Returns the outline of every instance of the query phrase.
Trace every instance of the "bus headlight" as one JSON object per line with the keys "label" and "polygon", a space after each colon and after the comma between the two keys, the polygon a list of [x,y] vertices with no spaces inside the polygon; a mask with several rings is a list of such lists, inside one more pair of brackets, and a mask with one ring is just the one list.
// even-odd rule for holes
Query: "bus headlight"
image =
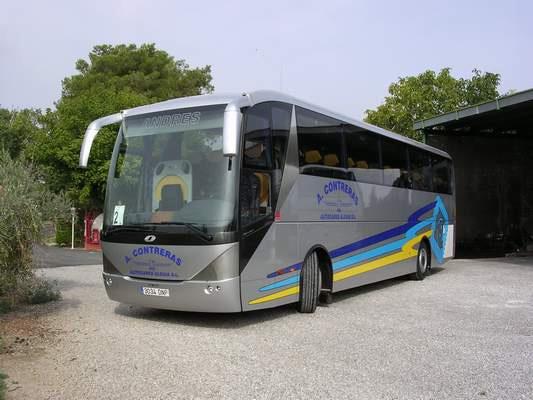
{"label": "bus headlight", "polygon": [[216,293],[221,291],[222,289],[221,287],[217,285],[217,286],[208,285],[204,290],[205,293],[209,295]]}

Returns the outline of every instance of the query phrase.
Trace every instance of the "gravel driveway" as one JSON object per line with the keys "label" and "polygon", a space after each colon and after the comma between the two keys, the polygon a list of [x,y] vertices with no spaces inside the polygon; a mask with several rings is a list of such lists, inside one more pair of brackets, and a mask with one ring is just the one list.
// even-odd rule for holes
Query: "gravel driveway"
{"label": "gravel driveway", "polygon": [[17,352],[0,355],[0,368],[10,374],[8,399],[388,399],[533,399],[533,259],[517,258],[493,260],[454,260],[422,282],[395,279],[335,295],[333,305],[320,307],[314,315],[297,314],[292,306],[244,314],[215,315],[160,311],[120,305],[107,299],[102,283],[100,266],[69,267],[41,270],[47,277],[58,280],[64,299],[35,319],[50,338],[43,350],[22,354]]}

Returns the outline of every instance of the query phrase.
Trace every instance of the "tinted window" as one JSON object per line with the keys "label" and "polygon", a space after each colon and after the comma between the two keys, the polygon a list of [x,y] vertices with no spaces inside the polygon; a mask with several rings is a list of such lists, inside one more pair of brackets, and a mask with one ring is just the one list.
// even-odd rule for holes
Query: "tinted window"
{"label": "tinted window", "polygon": [[431,191],[432,189],[431,157],[429,153],[418,148],[410,147],[409,150],[409,158],[410,174],[411,186],[413,189],[420,190]]}
{"label": "tinted window", "polygon": [[303,174],[344,179],[346,178],[346,172],[344,168],[344,164],[342,148],[342,126],[340,121],[296,106],[296,113],[298,136],[298,145],[300,172]]}
{"label": "tinted window", "polygon": [[245,168],[268,168],[272,164],[271,159],[272,148],[271,147],[271,138],[270,131],[271,121],[270,108],[267,103],[263,103],[251,108],[246,115],[246,126],[244,140],[244,150],[243,164]]}
{"label": "tinted window", "polygon": [[409,188],[410,186],[408,170],[407,153],[407,146],[403,143],[394,141],[386,138],[382,138],[381,148],[382,150],[382,160],[384,179],[384,184],[386,185],[398,187]]}
{"label": "tinted window", "polygon": [[344,128],[345,135],[347,156],[347,165],[348,169],[353,175],[357,181],[370,183],[383,184],[383,173],[380,166],[379,147],[379,136],[364,129],[349,125]]}
{"label": "tinted window", "polygon": [[432,155],[431,160],[433,183],[433,191],[435,192],[451,194],[452,192],[451,177],[451,171],[452,165],[450,160],[436,155]]}
{"label": "tinted window", "polygon": [[289,104],[273,102],[259,104],[253,107],[246,112],[246,121],[244,151],[244,166],[256,168],[269,168],[283,170],[288,140],[288,136],[290,127],[291,107]]}
{"label": "tinted window", "polygon": [[277,102],[269,102],[256,105],[246,111],[245,116],[243,159],[241,174],[240,200],[241,208],[241,223],[245,226],[272,216],[272,211],[276,205],[282,174],[287,146],[291,115],[291,105]]}

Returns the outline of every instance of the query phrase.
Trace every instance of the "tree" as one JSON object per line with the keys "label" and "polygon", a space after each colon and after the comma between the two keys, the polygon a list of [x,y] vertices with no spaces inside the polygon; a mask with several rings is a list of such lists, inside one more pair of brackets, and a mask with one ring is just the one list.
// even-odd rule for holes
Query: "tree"
{"label": "tree", "polygon": [[88,170],[79,170],[78,165],[78,158],[84,132],[90,122],[100,117],[118,112],[124,109],[178,97],[202,94],[213,90],[210,65],[200,68],[191,68],[182,60],[176,60],[164,51],[156,49],[155,44],[144,44],[140,46],[120,44],[115,46],[107,45],[96,45],[89,55],[89,60],[78,60],[76,64],[77,74],[65,78],[62,83],[62,96],[56,104],[56,111],[48,110],[41,120],[45,128],[36,143],[32,153],[38,160],[46,172],[46,181],[54,191],[66,190],[69,196],[79,207],[102,207],[108,168],[117,130],[116,126],[103,129],[96,139],[91,152]]}
{"label": "tree", "polygon": [[0,147],[6,150],[13,159],[22,156],[28,146],[34,139],[42,128],[40,124],[41,111],[33,109],[11,110],[0,108]]}
{"label": "tree", "polygon": [[[43,222],[53,220],[57,222],[62,216],[69,216],[70,203],[63,196],[52,193],[40,179],[33,165],[23,158],[13,160],[7,151],[0,149],[0,314],[20,301],[41,302],[34,296],[42,297],[46,292],[50,292],[48,284],[35,277],[33,268],[32,246],[42,239]],[[51,296],[44,296],[50,299],[56,299],[58,295],[51,292]]]}
{"label": "tree", "polygon": [[413,130],[413,123],[418,120],[428,118],[460,108],[495,99],[499,96],[498,87],[500,83],[500,74],[484,72],[474,69],[471,79],[456,78],[451,75],[450,68],[444,68],[438,73],[428,70],[416,76],[403,77],[389,86],[389,95],[385,99],[384,103],[378,106],[376,110],[366,110],[366,122],[382,127],[415,139],[420,140],[420,135]]}

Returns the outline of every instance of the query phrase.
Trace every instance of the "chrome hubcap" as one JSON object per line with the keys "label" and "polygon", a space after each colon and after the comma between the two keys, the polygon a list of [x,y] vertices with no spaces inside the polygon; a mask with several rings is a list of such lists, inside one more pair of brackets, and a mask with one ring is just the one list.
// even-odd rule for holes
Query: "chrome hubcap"
{"label": "chrome hubcap", "polygon": [[421,272],[424,273],[426,272],[428,260],[427,256],[427,252],[425,248],[426,247],[422,247],[419,252],[419,255],[418,259]]}

